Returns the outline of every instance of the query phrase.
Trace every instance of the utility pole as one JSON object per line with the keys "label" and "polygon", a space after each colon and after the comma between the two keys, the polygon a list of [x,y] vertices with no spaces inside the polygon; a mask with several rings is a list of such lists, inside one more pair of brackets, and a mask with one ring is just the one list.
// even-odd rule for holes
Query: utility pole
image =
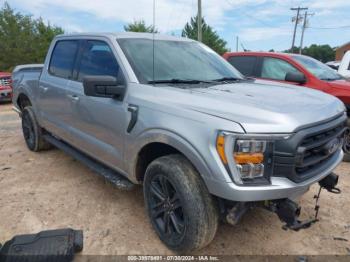
{"label": "utility pole", "polygon": [[[295,24],[294,28],[292,44],[291,48],[291,52],[293,52],[294,44],[295,46],[295,41],[297,26],[300,20],[300,11],[304,10],[308,10],[308,8],[296,7],[298,8],[291,8],[292,11],[297,11],[297,14],[295,18]],[[294,19],[293,17],[293,19],[292,22]]]}
{"label": "utility pole", "polygon": [[240,37],[236,36],[236,52],[238,52],[239,38]]}
{"label": "utility pole", "polygon": [[198,0],[198,22],[197,20],[198,27],[197,32],[198,30],[198,41],[201,42],[202,42],[202,1],[200,0]]}
{"label": "utility pole", "polygon": [[301,40],[300,45],[299,54],[302,54],[302,50],[303,46],[304,35],[305,31],[308,26],[308,16],[311,16],[315,14],[313,13],[309,13],[306,11],[304,15],[303,27],[302,28]]}

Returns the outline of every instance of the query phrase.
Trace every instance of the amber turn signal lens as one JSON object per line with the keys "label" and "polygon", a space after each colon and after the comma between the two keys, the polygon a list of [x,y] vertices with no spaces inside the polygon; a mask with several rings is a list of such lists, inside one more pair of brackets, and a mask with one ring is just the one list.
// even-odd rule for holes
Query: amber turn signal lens
{"label": "amber turn signal lens", "polygon": [[258,164],[262,163],[264,159],[264,155],[262,153],[244,154],[241,153],[237,154],[238,153],[234,154],[234,157],[236,164],[250,164],[248,163],[254,164]]}
{"label": "amber turn signal lens", "polygon": [[223,163],[226,164],[228,163],[225,153],[225,137],[223,135],[219,135],[217,139],[216,148],[219,155]]}

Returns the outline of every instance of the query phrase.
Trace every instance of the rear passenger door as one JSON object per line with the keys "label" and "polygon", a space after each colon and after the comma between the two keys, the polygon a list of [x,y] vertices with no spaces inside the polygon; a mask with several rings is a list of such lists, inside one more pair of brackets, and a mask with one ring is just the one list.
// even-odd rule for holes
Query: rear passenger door
{"label": "rear passenger door", "polygon": [[54,45],[53,50],[51,53],[50,61],[45,61],[49,68],[44,68],[40,78],[37,104],[38,106],[38,113],[42,125],[48,130],[61,138],[66,140],[70,139],[69,127],[67,125],[67,120],[70,116],[71,112],[69,111],[66,93],[67,84],[73,76],[73,71],[79,48],[79,41],[75,40],[58,40]]}
{"label": "rear passenger door", "polygon": [[257,63],[257,57],[255,56],[232,56],[228,58],[228,62],[232,65],[241,73],[245,76],[248,77],[257,77],[257,71],[256,67]]}
{"label": "rear passenger door", "polygon": [[67,95],[69,101],[68,106],[72,113],[68,118],[67,123],[71,128],[74,135],[74,140],[70,142],[75,146],[103,163],[112,167],[123,167],[123,157],[124,137],[127,127],[127,104],[123,101],[111,98],[104,98],[85,96],[84,92],[83,83],[84,76],[93,76],[106,75],[118,78],[120,82],[125,82],[124,76],[111,46],[107,41],[97,40],[83,40],[83,47],[78,60],[74,77],[68,84]]}

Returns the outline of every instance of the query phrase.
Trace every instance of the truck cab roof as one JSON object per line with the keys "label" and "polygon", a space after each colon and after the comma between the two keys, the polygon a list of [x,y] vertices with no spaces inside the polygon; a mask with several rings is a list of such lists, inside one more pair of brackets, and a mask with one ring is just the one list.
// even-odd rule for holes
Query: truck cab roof
{"label": "truck cab roof", "polygon": [[168,35],[156,33],[155,34],[151,33],[126,32],[115,33],[111,32],[101,33],[95,33],[91,32],[93,33],[81,33],[65,34],[59,35],[55,38],[75,38],[96,37],[103,37],[113,39],[134,38],[140,38],[154,40],[152,39],[159,40],[178,41],[182,41],[193,42],[194,40],[182,37]]}

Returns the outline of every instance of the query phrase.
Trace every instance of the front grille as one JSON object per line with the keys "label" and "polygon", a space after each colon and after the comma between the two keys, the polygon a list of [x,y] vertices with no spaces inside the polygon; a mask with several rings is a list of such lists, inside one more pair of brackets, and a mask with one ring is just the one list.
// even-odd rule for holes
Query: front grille
{"label": "front grille", "polygon": [[344,115],[324,124],[300,130],[290,137],[291,138],[276,141],[273,159],[273,176],[282,177],[286,177],[297,183],[307,180],[319,174],[328,168],[335,160],[339,152],[337,145],[337,142],[340,147],[346,128],[346,115]]}
{"label": "front grille", "polygon": [[7,78],[0,78],[0,86],[10,86],[11,84],[11,78],[9,77],[5,77]]}
{"label": "front grille", "polygon": [[332,141],[343,144],[342,142],[345,125],[346,124],[342,123],[327,130],[322,130],[321,132],[314,134],[308,136],[304,138],[299,147],[299,151],[303,152],[301,156],[299,156],[299,163],[297,163],[295,169],[297,174],[301,176],[304,174],[313,170],[333,156],[335,152],[329,153],[325,152],[325,146]]}
{"label": "front grille", "polygon": [[345,104],[348,117],[349,115],[350,117],[350,104]]}

